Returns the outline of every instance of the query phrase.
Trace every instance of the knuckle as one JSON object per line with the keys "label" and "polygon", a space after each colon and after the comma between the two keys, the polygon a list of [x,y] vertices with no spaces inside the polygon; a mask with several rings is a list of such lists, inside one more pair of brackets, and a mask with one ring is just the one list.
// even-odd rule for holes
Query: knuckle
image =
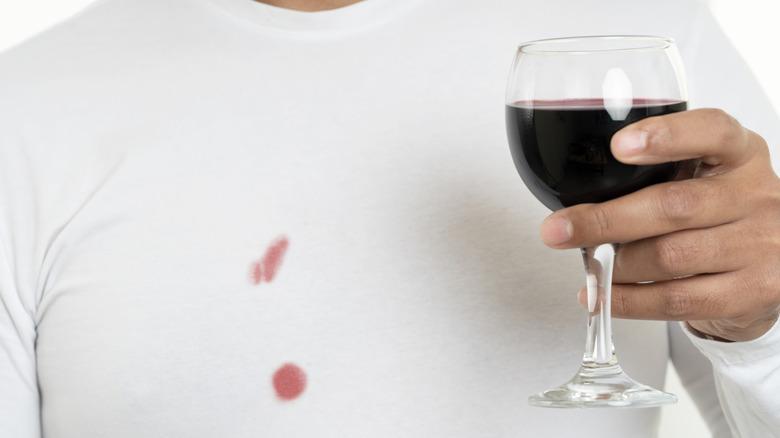
{"label": "knuckle", "polygon": [[672,238],[664,237],[656,239],[655,246],[655,258],[661,271],[667,274],[676,275],[680,273],[680,269],[686,258],[686,252],[682,246]]}
{"label": "knuckle", "polygon": [[591,213],[593,219],[595,230],[594,230],[598,238],[601,240],[609,236],[611,229],[611,225],[609,215],[601,205],[597,204],[592,206]]}
{"label": "knuckle", "polygon": [[726,303],[718,314],[720,318],[735,320],[748,316],[752,313],[755,313],[755,309],[751,308],[754,307],[753,300],[734,294],[739,298],[730,300]]}
{"label": "knuckle", "polygon": [[780,266],[780,227],[780,221],[778,224],[770,228],[770,229],[765,236],[761,236],[763,241],[767,242],[771,252],[771,254],[775,256],[773,261],[778,262],[778,266]]}
{"label": "knuckle", "polygon": [[723,311],[721,312],[719,316],[725,319],[735,320],[744,317],[747,313],[746,309],[742,308],[745,307],[736,303],[730,303],[724,307]]}
{"label": "knuckle", "polygon": [[648,129],[647,144],[648,149],[656,149],[671,141],[672,137],[672,127],[669,121],[663,117],[657,117],[652,120],[652,129]]}
{"label": "knuckle", "polygon": [[612,311],[617,315],[626,316],[631,315],[631,307],[623,293],[619,293],[615,290],[613,290]]}
{"label": "knuckle", "polygon": [[723,313],[726,318],[741,318],[753,314],[759,313],[768,308],[777,305],[779,297],[778,294],[778,277],[775,273],[775,269],[757,269],[750,272],[744,272],[737,278],[736,283],[731,295],[733,297],[724,308]]}
{"label": "knuckle", "polygon": [[775,266],[780,266],[780,216],[779,211],[770,213],[767,217],[761,217],[754,221],[746,221],[746,236],[749,240],[745,241],[750,245],[754,245],[753,249],[765,250],[766,259],[770,259],[775,263],[779,263]]}
{"label": "knuckle", "polygon": [[709,108],[703,110],[707,115],[715,124],[722,125],[728,125],[734,122],[735,120],[729,113],[722,109],[718,108]]}
{"label": "knuckle", "polygon": [[769,279],[767,283],[768,286],[766,290],[767,299],[773,307],[777,307],[780,303],[780,274],[776,268],[774,264],[770,270]]}
{"label": "knuckle", "polygon": [[780,276],[776,269],[769,268],[759,269],[759,270],[751,275],[744,276],[742,286],[746,293],[753,293],[767,301],[776,296],[780,290]]}
{"label": "knuckle", "polygon": [[743,139],[744,133],[741,124],[733,117],[722,109],[708,109],[708,116],[716,128],[716,134],[719,143],[723,145],[730,145]]}
{"label": "knuckle", "polygon": [[758,134],[750,130],[746,130],[749,138],[750,143],[754,146],[758,153],[762,156],[767,159],[771,159],[771,152],[770,147],[768,143],[765,138]]}
{"label": "knuckle", "polygon": [[769,212],[773,213],[773,218],[774,216],[779,223],[774,225],[780,224],[780,179],[774,181],[768,190],[766,210]]}
{"label": "knuckle", "polygon": [[689,184],[681,183],[671,183],[662,188],[658,201],[660,211],[663,218],[672,223],[677,224],[683,224],[687,223],[698,214],[697,210],[701,198],[690,188]]}
{"label": "knuckle", "polygon": [[691,314],[695,307],[695,304],[691,294],[687,291],[682,289],[669,289],[663,294],[662,305],[662,313],[671,319],[678,320],[685,319]]}

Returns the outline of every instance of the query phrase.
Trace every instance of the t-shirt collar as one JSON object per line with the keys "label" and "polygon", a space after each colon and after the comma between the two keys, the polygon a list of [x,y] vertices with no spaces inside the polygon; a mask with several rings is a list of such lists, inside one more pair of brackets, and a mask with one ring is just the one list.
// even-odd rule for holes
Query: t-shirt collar
{"label": "t-shirt collar", "polygon": [[330,10],[314,12],[307,12],[288,9],[273,6],[254,0],[206,0],[238,19],[249,22],[257,26],[264,28],[303,34],[311,34],[355,30],[371,27],[380,24],[407,9],[420,0],[363,0],[347,6]]}

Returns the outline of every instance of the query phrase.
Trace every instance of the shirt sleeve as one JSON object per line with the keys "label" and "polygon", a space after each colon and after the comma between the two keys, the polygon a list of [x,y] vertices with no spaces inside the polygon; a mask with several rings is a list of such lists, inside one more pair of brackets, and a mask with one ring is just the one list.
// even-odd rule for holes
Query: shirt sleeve
{"label": "shirt sleeve", "polygon": [[[721,433],[717,417],[711,413],[715,410],[709,403],[713,390],[707,391],[705,386],[711,385],[716,393],[726,421],[734,437],[780,437],[780,340],[780,327],[776,326],[761,338],[748,342],[725,343],[700,338],[680,324],[670,333],[683,332],[699,352],[710,361],[711,368],[696,370],[697,357],[690,352],[677,334],[672,353],[675,365],[694,396],[699,398],[699,407],[714,433]],[[750,70],[716,22],[707,5],[703,3],[699,13],[691,23],[690,38],[680,47],[687,72],[691,108],[710,107],[721,108],[733,115],[745,126],[765,138],[770,146],[775,170],[779,170],[780,121],[768,98]]]}
{"label": "shirt sleeve", "polygon": [[671,361],[676,370],[681,382],[693,400],[699,412],[706,423],[713,438],[731,438],[732,434],[723,412],[718,396],[712,366],[710,362],[691,342],[684,333],[679,323],[671,322],[667,325],[669,329],[669,340]]}
{"label": "shirt sleeve", "polygon": [[725,417],[735,436],[740,437],[780,437],[780,359],[780,324],[775,324],[773,328],[763,336],[753,341],[728,343],[700,338],[683,325],[682,329],[691,341],[711,362],[714,372],[715,385]]}
{"label": "shirt sleeve", "polygon": [[0,240],[0,437],[31,438],[40,436],[39,401],[36,372],[35,345],[36,331],[34,317],[16,285],[12,259],[6,246]]}
{"label": "shirt sleeve", "polygon": [[[35,292],[36,271],[33,264],[35,217],[35,198],[31,176],[31,167],[22,142],[13,140],[7,129],[0,129],[0,437],[37,438],[41,436],[40,408],[36,361],[36,313],[38,296]],[[0,110],[0,119],[8,123],[7,114]]]}

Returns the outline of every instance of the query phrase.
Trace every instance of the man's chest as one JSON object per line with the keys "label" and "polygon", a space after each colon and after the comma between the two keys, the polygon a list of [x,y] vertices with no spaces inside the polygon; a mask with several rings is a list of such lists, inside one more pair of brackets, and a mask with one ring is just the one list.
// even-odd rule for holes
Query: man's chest
{"label": "man's chest", "polygon": [[[528,394],[569,377],[581,351],[584,316],[574,297],[582,282],[578,254],[557,254],[541,245],[536,227],[547,212],[525,189],[513,166],[504,139],[500,81],[473,76],[449,78],[451,89],[426,90],[426,85],[445,70],[437,63],[425,77],[419,70],[402,74],[423,78],[403,93],[370,94],[371,79],[341,89],[290,79],[278,88],[221,98],[218,87],[193,100],[183,94],[166,100],[130,126],[105,126],[94,141],[112,143],[105,174],[85,201],[51,239],[39,316],[37,352],[45,431],[70,431],[68,436],[365,436],[496,436],[549,428],[552,419],[525,406]],[[639,324],[617,332],[625,366],[642,381],[659,385],[666,362],[666,330],[661,324]],[[471,90],[447,91],[472,82],[499,85]],[[633,421],[652,421],[653,415],[634,414]],[[653,345],[652,351],[631,350],[630,345]],[[277,102],[273,109],[256,105],[263,100]]]}
{"label": "man's chest", "polygon": [[[571,371],[557,364],[577,363],[582,315],[573,297],[581,282],[577,255],[557,256],[537,242],[536,220],[544,213],[533,206],[507,163],[494,162],[457,140],[422,151],[399,142],[404,154],[354,148],[352,154],[293,150],[293,143],[263,150],[264,139],[258,138],[258,149],[181,153],[182,144],[153,151],[157,159],[131,154],[55,240],[40,320],[37,352],[45,422],[58,430],[150,436],[249,436],[263,431],[290,436],[310,435],[316,429],[326,436],[362,433],[378,428],[390,436],[432,436],[517,427],[514,407],[525,405],[525,396],[545,384],[539,376],[540,362],[558,381]],[[662,350],[666,332],[655,327],[638,330],[633,336],[652,337]],[[666,359],[661,351],[654,355],[660,368]],[[481,415],[460,415],[477,409]]]}

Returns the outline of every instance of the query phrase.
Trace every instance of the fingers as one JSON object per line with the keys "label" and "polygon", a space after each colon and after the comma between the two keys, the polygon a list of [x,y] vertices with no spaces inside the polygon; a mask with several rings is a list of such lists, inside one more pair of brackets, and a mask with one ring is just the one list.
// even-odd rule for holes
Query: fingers
{"label": "fingers", "polygon": [[615,283],[634,283],[652,281],[665,281],[692,275],[717,273],[734,271],[747,267],[755,256],[744,249],[758,247],[757,234],[749,229],[750,225],[741,221],[707,229],[682,231],[629,243],[621,246],[618,250],[613,277]]}
{"label": "fingers", "polygon": [[618,160],[630,164],[653,164],[699,158],[708,165],[713,166],[727,165],[731,167],[736,167],[749,160],[758,148],[752,133],[744,128],[732,117],[721,110],[713,109],[701,109],[660,116],[647,118],[626,127],[614,135],[611,142],[612,152]]}
{"label": "fingers", "polygon": [[557,249],[593,246],[604,243],[622,243],[666,234],[680,230],[711,227],[735,221],[745,216],[750,209],[750,195],[735,183],[719,177],[696,179],[654,185],[617,199],[598,204],[583,204],[558,211],[547,218],[542,225],[541,233],[543,241],[549,246]]}
{"label": "fingers", "polygon": [[696,276],[672,281],[637,285],[614,285],[612,292],[612,315],[621,318],[663,320],[685,320],[689,321],[737,318],[757,305],[753,302],[758,297],[754,295],[737,296],[735,291],[744,290],[744,278],[737,273],[720,274]]}

